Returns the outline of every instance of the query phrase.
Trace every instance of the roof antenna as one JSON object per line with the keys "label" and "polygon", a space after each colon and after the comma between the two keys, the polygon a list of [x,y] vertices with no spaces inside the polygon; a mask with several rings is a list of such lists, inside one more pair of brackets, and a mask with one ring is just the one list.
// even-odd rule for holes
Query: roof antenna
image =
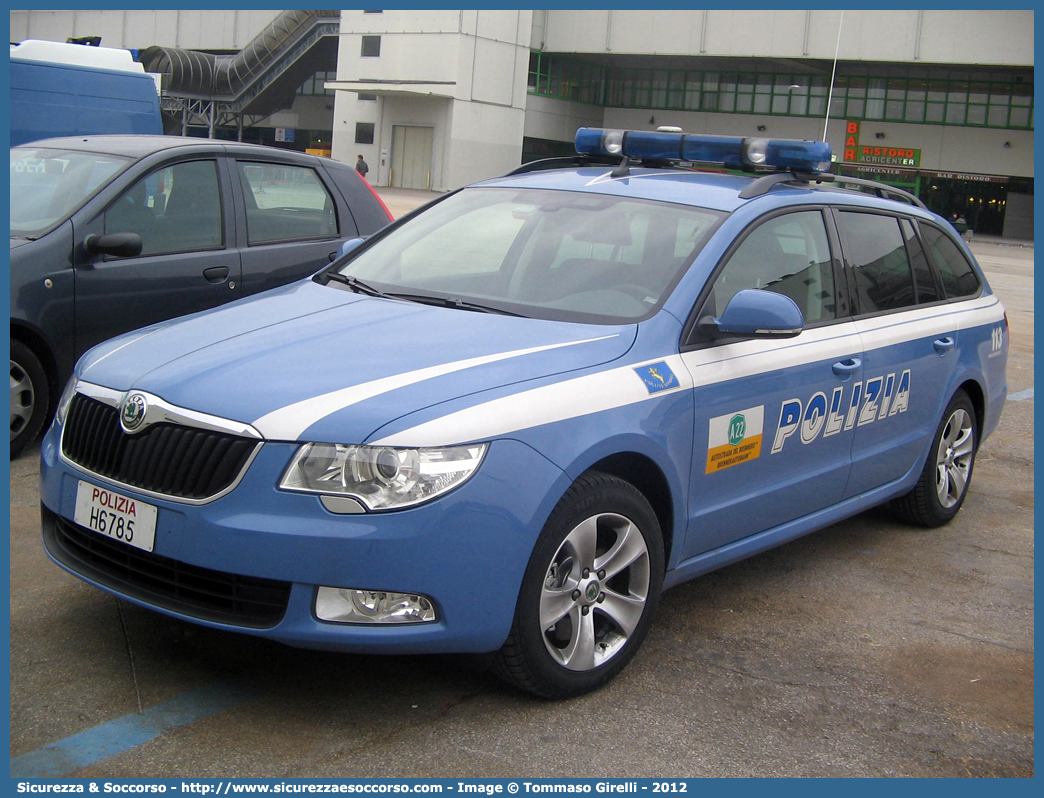
{"label": "roof antenna", "polygon": [[827,130],[832,99],[832,95],[835,81],[840,42],[841,32],[844,13],[842,8],[839,24],[830,86],[828,94],[825,119],[824,124],[823,141],[827,141]]}
{"label": "roof antenna", "polygon": [[631,161],[627,155],[623,155],[621,163],[609,174],[613,178],[626,177],[630,175],[630,171]]}

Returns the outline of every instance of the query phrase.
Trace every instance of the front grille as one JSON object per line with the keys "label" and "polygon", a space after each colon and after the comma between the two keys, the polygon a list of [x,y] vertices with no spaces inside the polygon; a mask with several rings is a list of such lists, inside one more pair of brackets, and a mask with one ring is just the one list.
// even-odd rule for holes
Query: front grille
{"label": "front grille", "polygon": [[42,506],[44,545],[49,554],[75,573],[122,594],[161,608],[204,620],[252,628],[272,628],[284,617],[292,583],[227,573],[190,565],[127,545],[86,529],[54,514]]}
{"label": "front grille", "polygon": [[232,434],[169,423],[159,423],[135,435],[128,435],[121,429],[117,408],[78,393],[71,403],[63,434],[62,451],[67,459],[89,471],[124,485],[171,497],[198,500],[215,496],[234,484],[258,444],[257,440]]}

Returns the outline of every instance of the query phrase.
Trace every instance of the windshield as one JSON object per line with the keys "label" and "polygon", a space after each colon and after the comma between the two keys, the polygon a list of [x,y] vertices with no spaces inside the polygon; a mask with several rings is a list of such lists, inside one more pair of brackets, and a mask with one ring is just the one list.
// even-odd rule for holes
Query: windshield
{"label": "windshield", "polygon": [[108,154],[27,147],[10,149],[10,221],[11,235],[30,237],[41,234],[57,224],[82,205],[95,191],[128,163],[132,159]]}
{"label": "windshield", "polygon": [[485,187],[466,189],[426,209],[341,264],[337,270],[387,294],[409,293],[410,298],[435,297],[538,318],[614,323],[639,320],[650,316],[661,304],[723,214],[716,211],[673,204],[576,192]]}

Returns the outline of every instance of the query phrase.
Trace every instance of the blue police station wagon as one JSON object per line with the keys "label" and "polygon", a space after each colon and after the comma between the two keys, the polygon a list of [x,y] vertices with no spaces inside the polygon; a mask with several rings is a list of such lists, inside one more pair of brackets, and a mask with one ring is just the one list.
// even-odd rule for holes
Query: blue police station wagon
{"label": "blue police station wagon", "polygon": [[[1006,395],[1007,317],[970,253],[948,224],[903,191],[829,175],[830,145],[819,142],[580,129],[576,157],[539,162],[445,196],[364,240],[310,280],[115,338],[81,358],[43,445],[43,542],[52,560],[84,580],[130,601],[207,626],[264,636],[296,646],[374,653],[493,652],[496,671],[520,688],[551,698],[596,689],[626,666],[648,630],[662,590],[890,500],[913,523],[936,527],[954,518],[967,494],[977,448],[997,424]],[[750,175],[695,170],[695,162],[713,162]]]}

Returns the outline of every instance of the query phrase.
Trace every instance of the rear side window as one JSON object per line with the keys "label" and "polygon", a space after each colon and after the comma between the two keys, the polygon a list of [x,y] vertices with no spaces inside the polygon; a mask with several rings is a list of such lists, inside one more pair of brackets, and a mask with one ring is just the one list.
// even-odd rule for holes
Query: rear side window
{"label": "rear side window", "polygon": [[927,246],[937,267],[942,280],[944,290],[947,298],[954,298],[974,295],[979,291],[981,284],[972,266],[956,244],[944,233],[937,228],[927,224],[922,227]]}
{"label": "rear side window", "polygon": [[286,241],[333,237],[338,234],[336,207],[325,186],[313,170],[305,167],[260,163],[238,162],[238,169],[246,201],[248,238],[249,245]]}
{"label": "rear side window", "polygon": [[902,220],[902,228],[914,274],[919,304],[931,303],[942,299],[939,289],[930,267],[924,250],[911,222],[907,220]]}
{"label": "rear side window", "polygon": [[917,297],[911,267],[898,218],[868,213],[842,212],[837,215],[846,246],[846,255],[854,276],[859,313],[869,313],[898,309],[917,304]]}

